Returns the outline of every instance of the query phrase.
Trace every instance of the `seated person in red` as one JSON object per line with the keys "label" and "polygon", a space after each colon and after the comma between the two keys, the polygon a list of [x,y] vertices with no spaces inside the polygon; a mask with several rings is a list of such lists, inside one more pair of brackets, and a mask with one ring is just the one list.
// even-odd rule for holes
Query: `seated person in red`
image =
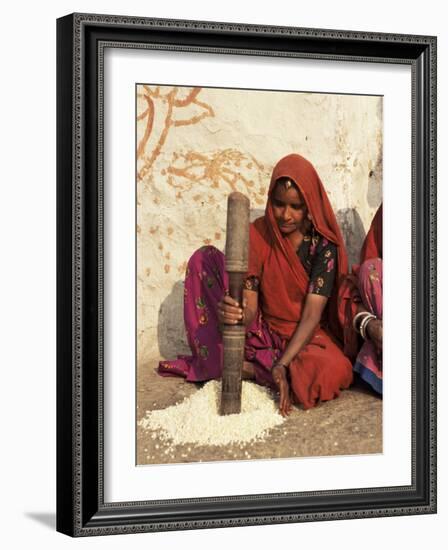
{"label": "seated person in red", "polygon": [[228,285],[224,255],[214,247],[205,247],[194,253],[189,262],[185,283],[184,315],[188,339],[193,355],[172,361],[161,361],[158,372],[163,375],[178,374],[192,381],[220,378],[222,370],[222,343],[219,324],[234,324],[243,318],[246,330],[244,377],[277,389],[280,395],[279,408],[283,415],[289,414],[293,402],[309,409],[321,401],[333,399],[352,382],[352,366],[339,347],[336,337],[343,336],[337,313],[338,283],[347,272],[347,257],[340,230],[320,178],[311,163],[299,155],[291,154],[279,161],[272,174],[265,214],[252,223],[250,228],[249,269],[241,305],[232,300],[226,291]]}
{"label": "seated person in red", "polygon": [[383,307],[382,300],[382,204],[375,215],[363,245],[360,256],[360,265],[353,265],[352,274],[346,278],[340,289],[340,303],[339,310],[341,322],[344,326],[345,346],[344,352],[354,361],[353,370],[378,393],[382,395],[382,311]]}

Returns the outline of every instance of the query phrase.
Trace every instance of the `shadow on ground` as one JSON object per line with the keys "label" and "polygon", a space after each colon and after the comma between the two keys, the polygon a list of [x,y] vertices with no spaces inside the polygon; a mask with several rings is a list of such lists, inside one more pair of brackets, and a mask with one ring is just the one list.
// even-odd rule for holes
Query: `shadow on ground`
{"label": "shadow on ground", "polygon": [[53,512],[28,512],[24,515],[29,518],[34,520],[39,523],[52,530],[56,530],[56,514]]}
{"label": "shadow on ground", "polygon": [[[323,403],[308,411],[296,408],[282,425],[273,428],[261,442],[220,446],[171,445],[157,437],[152,437],[154,433],[137,426],[137,465],[153,464],[255,459],[369,454],[382,453],[382,400],[359,383],[355,383],[351,388],[341,393],[340,397],[332,401]],[[141,420],[147,412],[177,404],[198,390],[201,385],[187,382],[177,377],[161,377],[156,372],[157,361],[151,361],[139,366],[137,393],[137,421]]]}

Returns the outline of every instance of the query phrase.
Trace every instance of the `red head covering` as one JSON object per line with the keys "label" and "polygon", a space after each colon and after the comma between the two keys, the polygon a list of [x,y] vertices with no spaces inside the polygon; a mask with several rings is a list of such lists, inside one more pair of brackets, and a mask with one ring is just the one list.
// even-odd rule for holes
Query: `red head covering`
{"label": "red head covering", "polygon": [[360,264],[369,259],[376,258],[382,258],[382,203],[376,213],[373,219],[369,230],[364,241],[360,256]]}
{"label": "red head covering", "polygon": [[336,337],[342,336],[337,314],[337,299],[339,282],[347,272],[347,257],[342,236],[330,203],[322,183],[316,171],[310,162],[298,154],[290,154],[279,161],[273,171],[269,190],[265,216],[256,220],[251,226],[251,247],[249,273],[260,276],[262,271],[261,288],[263,297],[262,310],[265,318],[272,328],[285,338],[290,338],[300,320],[309,281],[308,275],[290,242],[282,236],[273,214],[272,203],[272,195],[277,179],[284,177],[289,178],[296,184],[302,195],[316,231],[336,245],[338,250],[338,274],[335,281],[335,287],[329,300],[328,315],[329,326]]}

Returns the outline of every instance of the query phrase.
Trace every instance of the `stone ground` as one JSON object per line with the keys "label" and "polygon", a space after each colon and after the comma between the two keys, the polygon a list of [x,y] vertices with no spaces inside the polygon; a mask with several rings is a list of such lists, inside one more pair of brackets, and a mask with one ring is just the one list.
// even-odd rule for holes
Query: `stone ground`
{"label": "stone ground", "polygon": [[[272,429],[262,442],[216,446],[173,445],[152,437],[153,433],[137,425],[137,465],[154,464],[200,462],[254,459],[340,455],[373,454],[382,452],[382,400],[357,381],[351,388],[341,393],[340,397],[332,401],[323,403],[308,411],[294,407],[292,412],[283,424]],[[203,385],[185,382],[182,378],[172,377],[161,377],[156,372],[157,360],[141,365],[137,374],[137,421],[141,420],[148,411],[165,408],[177,404],[198,390]]]}

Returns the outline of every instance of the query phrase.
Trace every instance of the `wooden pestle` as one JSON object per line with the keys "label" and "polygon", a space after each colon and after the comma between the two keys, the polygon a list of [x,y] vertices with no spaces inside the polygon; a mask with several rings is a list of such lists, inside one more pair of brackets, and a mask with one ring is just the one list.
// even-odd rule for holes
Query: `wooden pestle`
{"label": "wooden pestle", "polygon": [[[242,306],[243,282],[248,270],[249,240],[249,218],[250,202],[246,196],[238,192],[232,192],[228,198],[225,259],[227,272],[229,277],[229,295]],[[223,341],[223,371],[222,376],[221,415],[241,413],[242,366],[244,361],[245,327],[242,321],[234,325],[223,325],[222,333]]]}

